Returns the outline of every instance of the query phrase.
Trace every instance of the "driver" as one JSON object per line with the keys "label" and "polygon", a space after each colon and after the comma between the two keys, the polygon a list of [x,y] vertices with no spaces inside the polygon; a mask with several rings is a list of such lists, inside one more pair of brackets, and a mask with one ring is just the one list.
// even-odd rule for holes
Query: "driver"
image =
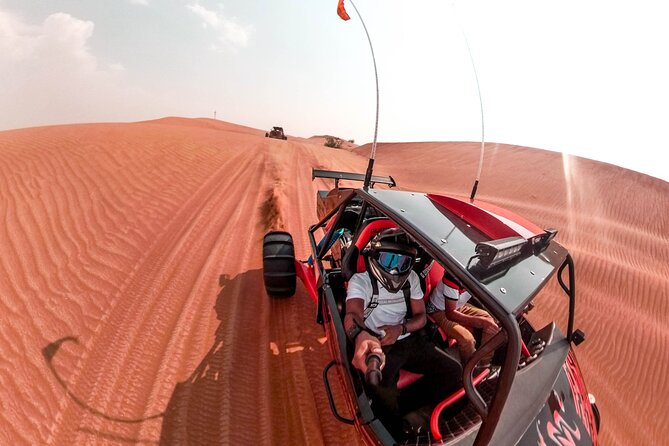
{"label": "driver", "polygon": [[[425,306],[418,276],[412,269],[416,256],[416,249],[410,245],[408,237],[402,229],[395,228],[384,230],[372,239],[365,259],[367,272],[353,274],[348,284],[344,325],[348,338],[356,345],[352,364],[363,373],[367,372],[366,358],[372,352],[382,357],[382,378],[379,386],[371,389],[375,413],[394,435],[402,434],[402,416],[424,405],[434,406],[451,390],[461,384],[462,368],[458,361],[436,347],[433,343],[419,333],[426,323]],[[421,387],[426,386],[424,391],[400,392],[397,388],[400,369],[422,374]]]}

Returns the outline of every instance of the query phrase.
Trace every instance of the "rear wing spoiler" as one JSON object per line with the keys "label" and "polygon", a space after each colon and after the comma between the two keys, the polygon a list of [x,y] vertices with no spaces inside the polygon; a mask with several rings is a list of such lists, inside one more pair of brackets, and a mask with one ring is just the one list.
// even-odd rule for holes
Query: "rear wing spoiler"
{"label": "rear wing spoiler", "polygon": [[[335,188],[338,188],[339,180],[347,180],[365,182],[365,175],[356,173],[315,169],[312,169],[312,179],[319,178],[335,179]],[[376,183],[385,184],[392,188],[396,186],[395,180],[390,176],[385,177],[383,176],[372,176],[370,182],[370,188]]]}

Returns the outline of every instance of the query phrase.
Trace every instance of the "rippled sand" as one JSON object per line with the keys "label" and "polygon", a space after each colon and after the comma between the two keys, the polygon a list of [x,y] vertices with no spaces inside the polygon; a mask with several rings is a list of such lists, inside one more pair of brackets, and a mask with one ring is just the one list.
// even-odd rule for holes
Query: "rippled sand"
{"label": "rippled sand", "polygon": [[[0,249],[0,444],[271,444],[355,444],[360,441],[352,428],[335,420],[330,411],[320,374],[330,358],[321,327],[315,323],[316,309],[301,285],[294,299],[270,300],[262,287],[261,239],[268,228],[283,228],[293,233],[299,257],[309,256],[306,228],[315,221],[315,192],[331,185],[322,180],[311,182],[311,167],[364,172],[366,146],[349,151],[324,148],[317,141],[291,137],[286,141],[265,138],[263,131],[212,120],[169,118],[141,123],[56,126],[0,132]],[[489,145],[478,198],[512,209],[542,226],[559,228],[558,240],[570,250],[576,261],[578,286],[577,324],[589,337],[576,351],[590,391],[596,394],[603,414],[603,445],[653,444],[653,439],[669,437],[669,429],[661,420],[668,407],[669,384],[664,370],[669,363],[669,242],[669,183],[605,164],[519,147]],[[375,174],[393,174],[402,188],[468,195],[478,159],[478,145],[465,143],[380,144]],[[552,290],[535,313],[542,321],[567,310],[557,290]]]}

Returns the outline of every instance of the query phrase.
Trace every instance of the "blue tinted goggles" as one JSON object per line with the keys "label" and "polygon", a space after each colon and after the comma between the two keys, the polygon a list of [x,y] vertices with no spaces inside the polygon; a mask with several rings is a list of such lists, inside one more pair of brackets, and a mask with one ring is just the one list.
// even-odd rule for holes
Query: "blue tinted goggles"
{"label": "blue tinted goggles", "polygon": [[381,268],[383,268],[386,272],[394,274],[401,274],[406,272],[412,268],[413,262],[413,257],[408,255],[392,252],[382,251],[379,252],[376,260]]}

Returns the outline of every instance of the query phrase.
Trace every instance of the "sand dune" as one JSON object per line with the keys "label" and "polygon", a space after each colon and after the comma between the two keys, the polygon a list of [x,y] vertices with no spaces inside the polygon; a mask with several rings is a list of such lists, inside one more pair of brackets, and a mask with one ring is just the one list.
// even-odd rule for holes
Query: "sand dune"
{"label": "sand dune", "polygon": [[[262,287],[261,239],[268,228],[284,228],[294,235],[298,256],[308,256],[307,226],[315,221],[315,191],[331,186],[323,180],[311,181],[311,167],[364,172],[368,146],[337,151],[298,137],[286,141],[264,138],[264,131],[208,119],[167,118],[139,123],[56,126],[0,132],[0,207],[3,223],[0,233],[0,324],[1,444],[244,444],[253,438],[257,444],[357,444],[355,430],[333,419],[320,376],[329,356],[321,327],[314,322],[316,309],[300,286],[293,300],[269,300]],[[652,439],[667,438],[669,429],[660,422],[669,405],[658,395],[668,395],[669,303],[668,183],[613,166],[544,151],[490,144],[478,197],[513,210],[542,226],[559,228],[558,240],[571,250],[577,265],[578,293],[577,324],[589,337],[576,351],[590,390],[597,395],[603,415],[602,445],[659,444]],[[380,144],[376,174],[393,174],[402,188],[468,195],[478,158],[478,145],[470,143]],[[566,313],[566,304],[555,289],[534,316],[539,320]]]}

